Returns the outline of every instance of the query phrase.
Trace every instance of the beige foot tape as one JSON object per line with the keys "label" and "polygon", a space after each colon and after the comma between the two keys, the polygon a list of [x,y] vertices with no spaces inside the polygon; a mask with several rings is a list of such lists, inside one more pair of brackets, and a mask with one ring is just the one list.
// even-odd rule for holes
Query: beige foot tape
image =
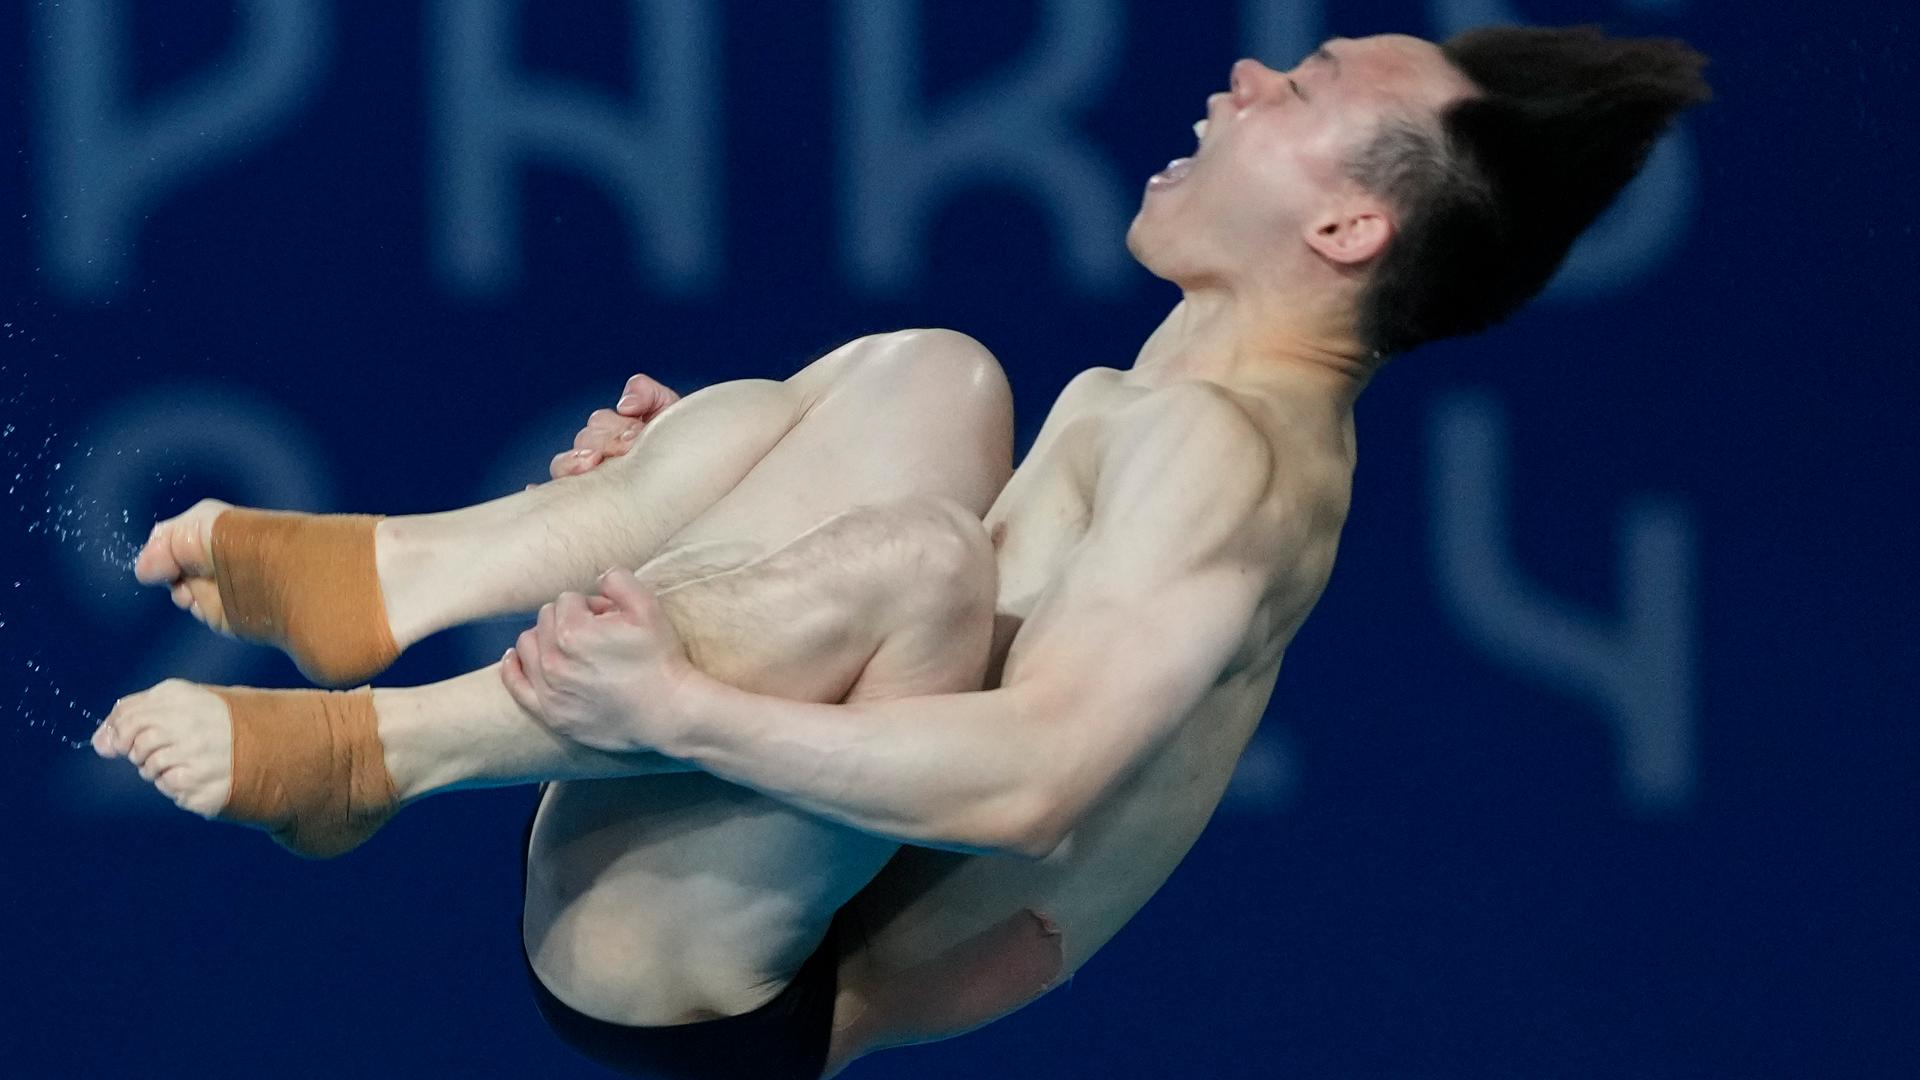
{"label": "beige foot tape", "polygon": [[365,841],[394,814],[398,802],[378,735],[371,691],[261,690],[237,687],[209,687],[228,707],[233,733],[231,791],[221,819],[266,827],[277,843],[299,855],[317,859],[342,855]]}
{"label": "beige foot tape", "polygon": [[388,625],[374,558],[374,527],[380,518],[362,515],[322,515],[231,509],[217,517],[211,534],[217,586],[230,631],[242,639],[275,645],[288,653],[304,675],[316,684],[329,687],[357,687],[387,668],[399,654]]}

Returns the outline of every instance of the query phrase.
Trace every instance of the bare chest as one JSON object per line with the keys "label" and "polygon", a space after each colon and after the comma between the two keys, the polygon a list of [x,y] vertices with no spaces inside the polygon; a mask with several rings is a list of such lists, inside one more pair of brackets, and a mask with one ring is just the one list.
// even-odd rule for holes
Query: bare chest
{"label": "bare chest", "polygon": [[1047,588],[1059,575],[1084,540],[1091,520],[1095,472],[1092,461],[1099,423],[1098,416],[1085,416],[1063,425],[1052,440],[1037,445],[982,520],[995,548],[998,579],[995,635],[987,684],[998,686],[1011,643]]}

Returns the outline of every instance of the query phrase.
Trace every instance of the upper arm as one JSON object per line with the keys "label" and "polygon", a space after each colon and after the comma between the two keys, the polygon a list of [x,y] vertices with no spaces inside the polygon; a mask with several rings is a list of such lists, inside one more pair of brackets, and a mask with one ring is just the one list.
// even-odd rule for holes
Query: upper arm
{"label": "upper arm", "polygon": [[1034,850],[1048,850],[1080,816],[1170,736],[1240,651],[1277,559],[1267,508],[1272,469],[1271,444],[1238,407],[1206,387],[1174,388],[1146,414],[1114,426],[1102,459],[1088,532],[1063,572],[1044,592],[1011,651],[1002,685],[1023,688],[1045,761],[1043,789],[1037,797]]}

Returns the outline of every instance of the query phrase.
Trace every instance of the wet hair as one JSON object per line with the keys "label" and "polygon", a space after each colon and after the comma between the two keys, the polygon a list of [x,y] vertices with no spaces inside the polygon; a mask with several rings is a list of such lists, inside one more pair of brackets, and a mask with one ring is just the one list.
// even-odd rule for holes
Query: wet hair
{"label": "wet hair", "polygon": [[1463,32],[1440,45],[1444,56],[1481,90],[1443,110],[1438,122],[1390,118],[1350,165],[1352,178],[1399,209],[1399,227],[1361,294],[1359,324],[1363,345],[1383,359],[1437,339],[1476,333],[1507,318],[1547,284],[1576,240],[1639,171],[1652,148],[1680,111],[1711,98],[1701,73],[1707,59],[1681,40],[1609,38],[1597,25],[1560,28],[1486,27]]}

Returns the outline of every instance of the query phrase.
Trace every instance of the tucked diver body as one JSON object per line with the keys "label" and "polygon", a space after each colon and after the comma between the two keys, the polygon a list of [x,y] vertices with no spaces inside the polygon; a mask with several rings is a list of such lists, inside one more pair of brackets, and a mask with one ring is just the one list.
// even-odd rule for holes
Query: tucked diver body
{"label": "tucked diver body", "polygon": [[[304,854],[335,854],[363,841],[404,801],[460,787],[552,780],[530,834],[524,942],[543,1012],[572,1044],[618,1068],[677,1076],[829,1076],[865,1052],[962,1033],[1020,1006],[1077,971],[1154,894],[1204,828],[1270,698],[1285,650],[1326,585],[1350,498],[1356,398],[1390,355],[1498,322],[1538,290],[1679,109],[1705,98],[1698,55],[1679,43],[1612,40],[1592,30],[1490,29],[1437,45],[1400,35],[1330,42],[1288,73],[1243,60],[1207,106],[1199,150],[1153,179],[1127,240],[1138,261],[1184,294],[1128,370],[1092,367],[1065,387],[1020,469],[1011,472],[1011,399],[997,361],[971,338],[933,330],[861,339],[778,384],[748,379],[595,415],[547,486],[479,507],[413,519],[277,517],[206,502],[156,529],[138,569],[215,628],[280,645],[319,683],[352,686],[429,633],[479,617],[540,607],[538,620],[499,665],[430,687],[345,693],[228,691],[172,682],[121,702],[95,739],[188,810],[259,825]],[[762,1054],[736,1069],[721,1053]]]}

